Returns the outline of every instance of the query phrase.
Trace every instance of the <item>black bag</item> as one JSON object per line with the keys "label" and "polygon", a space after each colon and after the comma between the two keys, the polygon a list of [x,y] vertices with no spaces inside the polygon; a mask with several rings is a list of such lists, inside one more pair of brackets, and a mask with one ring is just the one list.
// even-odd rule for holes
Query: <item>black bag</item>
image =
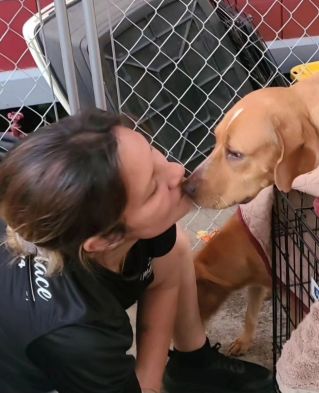
{"label": "black bag", "polygon": [[289,81],[280,73],[279,68],[276,62],[263,39],[253,24],[252,17],[244,14],[241,10],[240,14],[233,6],[226,2],[219,1],[215,4],[217,13],[229,32],[229,36],[238,50],[238,57],[243,66],[249,71],[250,76],[250,80],[255,89],[271,86],[289,86]]}

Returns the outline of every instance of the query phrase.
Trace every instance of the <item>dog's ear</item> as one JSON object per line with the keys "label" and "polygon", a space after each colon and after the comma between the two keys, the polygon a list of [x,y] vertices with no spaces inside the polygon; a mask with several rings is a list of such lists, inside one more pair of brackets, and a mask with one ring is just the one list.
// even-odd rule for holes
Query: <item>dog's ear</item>
{"label": "dog's ear", "polygon": [[289,126],[281,126],[278,122],[275,129],[278,139],[281,153],[274,170],[274,177],[275,183],[278,189],[285,192],[289,192],[291,189],[293,181],[297,176],[309,172],[315,168],[318,160],[318,139],[315,128],[307,119],[304,124],[300,124],[300,121],[294,122],[294,119],[289,119]]}

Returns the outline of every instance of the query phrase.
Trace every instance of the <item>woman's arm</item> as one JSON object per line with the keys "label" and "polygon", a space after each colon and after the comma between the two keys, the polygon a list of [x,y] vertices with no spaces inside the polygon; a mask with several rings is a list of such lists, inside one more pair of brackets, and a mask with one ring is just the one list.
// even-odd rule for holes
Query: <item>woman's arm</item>
{"label": "woman's arm", "polygon": [[180,281],[180,260],[186,258],[191,258],[191,251],[188,239],[178,226],[177,228],[177,237],[175,245],[169,253],[153,261],[153,267],[155,279],[139,302],[137,322],[137,352],[136,373],[143,391],[147,392],[147,389],[154,389],[155,392],[160,391],[161,383],[164,370],[167,360],[168,350],[173,334],[178,300]]}

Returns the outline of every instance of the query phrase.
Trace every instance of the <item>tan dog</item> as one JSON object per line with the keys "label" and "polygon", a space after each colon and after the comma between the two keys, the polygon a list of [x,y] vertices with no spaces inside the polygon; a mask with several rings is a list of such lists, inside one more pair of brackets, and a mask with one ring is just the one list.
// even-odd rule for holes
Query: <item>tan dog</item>
{"label": "tan dog", "polygon": [[290,190],[292,182],[298,175],[308,172],[319,165],[319,74],[289,87],[281,87],[265,88],[249,94],[237,103],[225,116],[215,130],[216,138],[216,144],[212,153],[193,173],[184,184],[184,189],[200,206],[219,209],[239,203],[243,203],[254,198],[260,190],[271,184],[275,183],[279,189],[286,192]]}
{"label": "tan dog", "polygon": [[210,240],[207,244],[197,255],[195,259],[195,267],[198,292],[199,306],[202,319],[206,321],[213,315],[232,292],[242,288],[248,286],[248,303],[243,331],[239,337],[233,342],[229,348],[229,354],[237,356],[246,353],[251,346],[255,336],[258,314],[265,298],[271,293],[271,289],[272,281],[261,256],[252,243],[250,236],[244,226],[238,213],[235,213],[226,223]]}
{"label": "tan dog", "polygon": [[[309,79],[287,88],[267,88],[253,92],[237,103],[226,115],[216,129],[216,145],[211,155],[194,172],[184,184],[184,190],[201,206],[211,208],[222,208],[251,200],[265,187],[275,183],[280,190],[287,192],[291,189],[292,182],[298,176],[312,170],[318,166],[319,152],[319,74]],[[195,258],[195,266],[197,278],[199,302],[202,318],[205,320],[214,313],[231,292],[248,285],[248,305],[243,334],[230,346],[230,353],[234,355],[245,353],[251,345],[254,337],[259,310],[266,293],[271,287],[271,278],[258,252],[238,215],[234,214],[230,219]]]}

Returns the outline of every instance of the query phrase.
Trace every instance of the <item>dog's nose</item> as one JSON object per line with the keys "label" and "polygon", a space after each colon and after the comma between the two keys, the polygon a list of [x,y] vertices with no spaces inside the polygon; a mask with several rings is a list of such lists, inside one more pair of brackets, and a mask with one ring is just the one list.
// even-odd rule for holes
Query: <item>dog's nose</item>
{"label": "dog's nose", "polygon": [[196,194],[197,189],[196,182],[192,181],[191,177],[185,181],[182,186],[182,190],[189,196],[192,198],[194,198]]}
{"label": "dog's nose", "polygon": [[201,163],[186,180],[183,184],[182,186],[182,190],[190,197],[195,200],[200,192],[202,180],[203,180],[203,169],[204,167]]}

